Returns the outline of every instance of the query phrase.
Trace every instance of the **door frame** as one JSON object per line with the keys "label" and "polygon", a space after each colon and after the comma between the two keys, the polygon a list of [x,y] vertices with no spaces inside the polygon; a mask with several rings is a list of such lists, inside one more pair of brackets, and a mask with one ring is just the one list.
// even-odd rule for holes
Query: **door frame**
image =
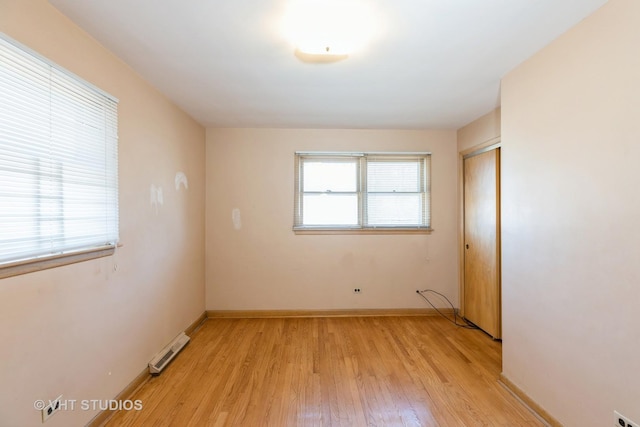
{"label": "door frame", "polygon": [[[465,315],[464,309],[465,291],[465,267],[464,216],[464,159],[470,156],[479,154],[496,149],[501,148],[501,137],[499,136],[482,143],[471,147],[462,151],[458,152],[458,213],[459,267],[459,313],[463,318]],[[498,233],[497,238],[498,253],[497,262],[498,281],[501,287],[501,233]],[[500,177],[500,173],[502,156],[500,156],[500,161],[497,172]],[[502,318],[502,303],[500,300],[500,318]],[[498,215],[498,226],[500,223],[500,215]],[[500,180],[500,192],[502,186]]]}

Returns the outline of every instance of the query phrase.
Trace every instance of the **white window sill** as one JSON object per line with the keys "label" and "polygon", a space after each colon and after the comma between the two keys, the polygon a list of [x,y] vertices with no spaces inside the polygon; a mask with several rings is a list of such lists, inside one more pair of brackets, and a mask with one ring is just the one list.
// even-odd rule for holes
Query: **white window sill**
{"label": "white window sill", "polygon": [[6,278],[29,273],[81,262],[112,255],[115,250],[115,246],[105,246],[79,252],[68,253],[12,263],[0,264],[0,279]]}
{"label": "white window sill", "polygon": [[383,235],[420,234],[431,234],[434,230],[430,228],[404,228],[400,227],[396,228],[384,228],[379,228],[294,228],[293,230],[296,235]]}

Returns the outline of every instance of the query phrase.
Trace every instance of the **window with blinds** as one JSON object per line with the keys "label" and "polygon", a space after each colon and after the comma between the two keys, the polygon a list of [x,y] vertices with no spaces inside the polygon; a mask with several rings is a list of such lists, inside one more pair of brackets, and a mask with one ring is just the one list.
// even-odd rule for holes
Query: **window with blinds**
{"label": "window with blinds", "polygon": [[95,251],[116,246],[118,238],[117,114],[117,100],[5,36],[0,34],[0,268],[85,251]]}
{"label": "window with blinds", "polygon": [[430,229],[430,153],[313,153],[296,153],[296,158],[294,230],[373,229]]}

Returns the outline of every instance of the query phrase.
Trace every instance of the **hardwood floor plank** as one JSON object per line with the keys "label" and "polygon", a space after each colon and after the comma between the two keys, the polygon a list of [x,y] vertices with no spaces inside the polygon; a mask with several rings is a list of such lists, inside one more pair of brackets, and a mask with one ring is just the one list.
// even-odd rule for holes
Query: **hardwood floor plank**
{"label": "hardwood floor plank", "polygon": [[119,411],[108,421],[107,426],[418,426],[544,426],[533,414],[499,384],[501,344],[480,331],[460,329],[438,317],[346,317],[342,318],[303,318],[209,319],[193,334],[191,342],[160,376],[152,378],[130,398],[143,401],[142,411]]}

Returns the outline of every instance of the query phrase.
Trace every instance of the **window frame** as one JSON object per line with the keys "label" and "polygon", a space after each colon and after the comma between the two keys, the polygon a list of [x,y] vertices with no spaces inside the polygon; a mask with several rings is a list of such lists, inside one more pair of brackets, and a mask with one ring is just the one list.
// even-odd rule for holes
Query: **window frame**
{"label": "window frame", "polygon": [[[294,192],[294,219],[293,230],[295,234],[429,234],[434,230],[431,226],[431,152],[334,152],[312,151],[296,151],[295,155]],[[424,194],[423,209],[427,212],[423,215],[426,221],[426,225],[386,225],[382,226],[366,224],[368,214],[366,209],[368,189],[367,176],[367,166],[369,158],[373,159],[406,160],[420,160],[424,162],[421,170],[423,191],[419,194]],[[304,178],[302,168],[306,159],[319,160],[327,160],[352,159],[357,162],[357,181],[356,186],[358,206],[358,225],[303,225],[303,186]],[[325,192],[329,194],[333,192]]]}
{"label": "window frame", "polygon": [[[71,248],[53,250],[44,254],[25,254],[25,258],[17,258],[0,261],[0,279],[103,257],[109,256],[115,253],[116,248],[119,244],[119,219],[118,206],[119,202],[118,179],[118,141],[117,128],[118,116],[117,109],[118,99],[67,70],[45,57],[0,32],[0,41],[10,46],[24,56],[25,61],[36,61],[49,68],[52,76],[55,72],[63,78],[73,81],[74,87],[82,88],[105,100],[102,108],[113,108],[114,115],[104,117],[115,118],[115,122],[110,122],[116,134],[105,138],[105,144],[110,137],[113,145],[105,145],[105,178],[111,180],[115,187],[106,184],[103,191],[115,198],[105,205],[104,218],[112,218],[111,214],[115,212],[115,224],[108,235],[113,236],[103,243],[98,242],[81,245]],[[59,182],[55,180],[53,185],[64,185],[65,179]],[[51,119],[53,114],[50,109],[46,114]],[[41,177],[34,175],[35,182],[39,182]],[[107,157],[110,149],[113,155],[113,159]],[[33,157],[38,161],[42,161],[41,157]],[[111,159],[116,163],[109,166]],[[107,107],[106,102],[110,102],[111,107]]]}

